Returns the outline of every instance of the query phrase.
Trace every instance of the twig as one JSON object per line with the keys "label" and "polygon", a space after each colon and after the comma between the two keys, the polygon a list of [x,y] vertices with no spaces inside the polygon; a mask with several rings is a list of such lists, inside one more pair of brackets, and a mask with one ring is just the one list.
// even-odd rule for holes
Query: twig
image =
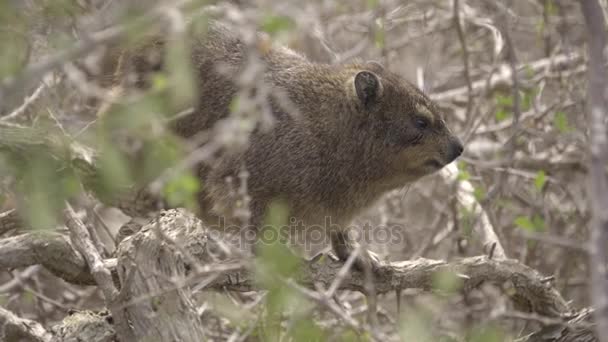
{"label": "twig", "polygon": [[46,87],[46,85],[43,81],[30,96],[26,97],[22,105],[20,106],[12,112],[6,115],[7,116],[0,117],[0,121],[6,121],[11,120],[19,116],[26,111],[28,107],[34,103],[40,96],[42,92]]}
{"label": "twig", "polygon": [[129,325],[128,319],[124,313],[124,309],[118,307],[123,304],[116,301],[119,294],[114,285],[110,271],[105,266],[102,258],[92,241],[89,233],[86,227],[77,217],[70,204],[66,202],[66,208],[63,213],[66,225],[70,231],[70,237],[76,248],[82,255],[85,259],[97,284],[101,289],[105,298],[106,304],[112,315],[116,324],[118,337],[123,341],[130,341],[134,340],[133,333]]}
{"label": "twig", "polygon": [[470,117],[474,99],[473,96],[473,90],[470,73],[469,64],[469,54],[466,42],[466,38],[460,21],[460,11],[459,0],[454,0],[453,6],[454,8],[454,24],[456,28],[459,40],[461,44],[463,58],[464,74],[466,82],[467,90],[467,95],[468,97],[465,115],[466,120],[473,120]]}
{"label": "twig", "polygon": [[[479,235],[484,247],[489,247],[495,244],[493,255],[494,258],[503,259],[507,257],[504,249],[498,238],[487,214],[482,208],[475,198],[473,185],[468,180],[460,180],[458,183],[457,194],[457,198],[460,203],[471,212],[474,217],[479,217],[474,227],[475,231]],[[456,182],[458,177],[458,170],[456,165],[452,163],[442,169],[441,174],[449,183]]]}

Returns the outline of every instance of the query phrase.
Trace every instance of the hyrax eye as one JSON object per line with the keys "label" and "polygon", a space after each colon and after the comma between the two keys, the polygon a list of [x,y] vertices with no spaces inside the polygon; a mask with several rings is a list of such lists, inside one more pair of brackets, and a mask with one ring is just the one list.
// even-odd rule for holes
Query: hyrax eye
{"label": "hyrax eye", "polygon": [[430,124],[428,118],[418,117],[416,118],[415,119],[415,125],[417,128],[422,130],[428,128],[428,127]]}

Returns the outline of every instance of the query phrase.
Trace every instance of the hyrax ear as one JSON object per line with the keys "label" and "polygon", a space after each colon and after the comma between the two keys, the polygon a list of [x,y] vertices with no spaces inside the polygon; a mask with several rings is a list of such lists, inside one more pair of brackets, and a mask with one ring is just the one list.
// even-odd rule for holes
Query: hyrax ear
{"label": "hyrax ear", "polygon": [[382,91],[382,86],[380,80],[378,76],[372,72],[368,71],[361,71],[356,74],[354,79],[354,83],[357,96],[363,105],[367,106],[371,104],[377,100],[380,96]]}
{"label": "hyrax ear", "polygon": [[374,60],[368,60],[365,64],[366,68],[380,74],[385,70],[384,66],[379,62]]}

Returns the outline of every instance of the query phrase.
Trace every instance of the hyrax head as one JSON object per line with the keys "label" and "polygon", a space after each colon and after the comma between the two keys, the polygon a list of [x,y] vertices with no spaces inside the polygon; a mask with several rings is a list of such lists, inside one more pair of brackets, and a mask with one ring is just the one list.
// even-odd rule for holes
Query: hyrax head
{"label": "hyrax head", "polygon": [[369,62],[358,66],[349,82],[353,101],[360,120],[358,129],[368,145],[368,154],[376,156],[372,159],[378,164],[382,179],[389,186],[398,186],[439,170],[456,159],[463,151],[463,144],[447,127],[436,104],[415,86],[386,70],[377,62]]}

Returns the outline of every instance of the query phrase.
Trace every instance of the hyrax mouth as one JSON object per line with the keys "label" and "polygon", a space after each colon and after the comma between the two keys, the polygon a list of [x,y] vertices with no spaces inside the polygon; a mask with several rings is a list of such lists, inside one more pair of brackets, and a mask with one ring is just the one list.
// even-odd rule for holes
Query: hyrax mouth
{"label": "hyrax mouth", "polygon": [[444,163],[442,163],[439,161],[435,159],[432,159],[425,162],[425,166],[426,165],[432,168],[438,170],[436,169],[441,169],[444,165]]}

